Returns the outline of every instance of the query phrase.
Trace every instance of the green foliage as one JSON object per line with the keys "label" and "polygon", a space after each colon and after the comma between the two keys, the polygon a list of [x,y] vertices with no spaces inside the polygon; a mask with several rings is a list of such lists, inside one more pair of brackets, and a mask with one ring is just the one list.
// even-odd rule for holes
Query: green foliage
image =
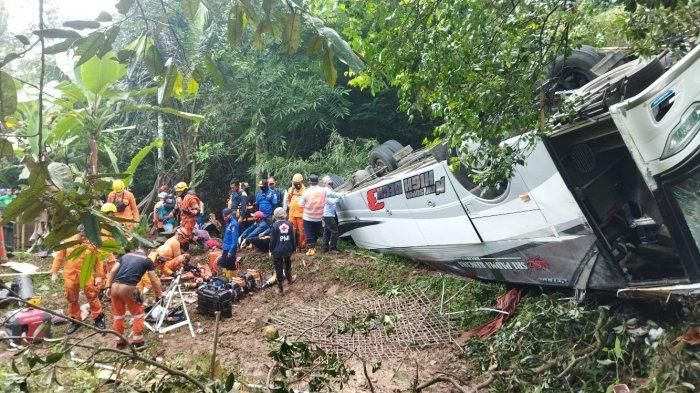
{"label": "green foliage", "polygon": [[[472,339],[466,345],[464,357],[469,359],[483,376],[496,375],[496,381],[490,385],[491,391],[502,391],[508,389],[544,392],[577,391],[612,391],[612,386],[619,383],[625,383],[641,392],[684,391],[684,383],[698,383],[698,354],[682,349],[670,349],[674,333],[666,332],[658,341],[649,335],[650,330],[658,327],[657,322],[635,318],[616,307],[616,312],[612,315],[608,307],[593,304],[574,306],[559,301],[557,294],[527,295],[518,306],[517,313],[505,326],[487,339]],[[657,318],[663,318],[662,314],[656,313]]]}
{"label": "green foliage", "polygon": [[307,175],[311,173],[322,174],[335,174],[346,180],[355,170],[366,167],[370,151],[378,145],[377,141],[369,139],[351,139],[343,137],[336,132],[331,132],[329,141],[324,148],[315,152],[306,159],[300,158],[286,159],[282,157],[269,156],[263,159],[259,167],[250,169],[253,171],[258,170],[264,173],[269,173],[277,177],[281,184],[287,184],[295,173],[301,173]]}
{"label": "green foliage", "polygon": [[5,116],[9,116],[15,112],[17,105],[17,96],[16,87],[13,78],[8,74],[0,70],[0,119]]}
{"label": "green foliage", "polygon": [[280,337],[274,341],[278,346],[269,352],[268,356],[275,362],[275,366],[281,374],[274,379],[274,388],[270,388],[270,392],[281,393],[290,393],[294,391],[288,384],[288,380],[299,380],[308,381],[309,390],[314,392],[333,391],[336,384],[341,390],[351,376],[355,374],[353,370],[347,368],[343,359],[336,354],[329,354],[321,348],[303,341],[291,341],[285,337]]}
{"label": "green foliage", "polygon": [[[399,89],[403,109],[409,114],[422,113],[442,122],[435,132],[435,138],[449,140],[459,164],[475,169],[472,174],[477,183],[492,185],[511,176],[515,165],[523,162],[537,134],[524,134],[522,143],[515,146],[501,144],[505,139],[532,130],[542,133],[547,131],[542,119],[548,110],[538,99],[537,87],[545,80],[556,57],[567,53],[581,43],[598,43],[604,45],[632,42],[636,52],[643,54],[657,52],[663,46],[688,48],[690,42],[698,36],[698,2],[672,1],[628,1],[624,3],[645,4],[634,11],[625,12],[616,7],[621,1],[600,1],[564,2],[555,0],[537,1],[411,1],[391,2],[368,0],[364,1],[342,1],[331,11],[344,27],[343,32],[353,46],[369,62],[365,72],[352,74],[351,85],[376,91],[388,85]],[[318,8],[324,9],[323,2],[318,0]]]}
{"label": "green foliage", "polygon": [[538,128],[539,109],[535,102],[535,85],[543,79],[555,57],[566,50],[571,26],[580,22],[582,15],[560,1],[529,2],[525,7],[509,1],[475,2],[462,0],[447,2],[425,1],[392,3],[378,2],[364,3],[344,2],[350,25],[344,30],[368,31],[361,36],[354,36],[351,41],[372,64],[367,73],[359,76],[365,85],[387,75],[389,84],[399,87],[403,106],[407,111],[427,113],[442,120],[435,137],[448,139],[457,150],[459,159],[469,167],[480,167],[479,163],[490,162],[489,170],[474,173],[476,181],[491,184],[504,177],[509,177],[515,164],[522,162],[527,149],[499,146],[498,142],[523,131]]}
{"label": "green foliage", "polygon": [[[632,0],[628,2],[628,12],[627,28],[625,32],[628,39],[632,44],[633,50],[643,56],[648,56],[658,53],[664,49],[669,49],[675,58],[679,58],[686,53],[695,45],[694,41],[700,36],[700,26],[697,21],[700,20],[700,5],[696,0],[684,1],[656,1]],[[639,6],[631,6],[632,3]]]}

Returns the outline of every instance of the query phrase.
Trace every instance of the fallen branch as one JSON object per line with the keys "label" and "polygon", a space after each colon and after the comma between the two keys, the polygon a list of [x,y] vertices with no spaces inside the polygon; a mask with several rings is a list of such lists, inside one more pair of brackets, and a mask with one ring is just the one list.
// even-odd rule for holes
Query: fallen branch
{"label": "fallen branch", "polygon": [[153,366],[162,370],[169,374],[183,378],[197,387],[200,391],[204,392],[206,389],[204,385],[189,375],[185,373],[169,367],[159,362],[142,357],[138,354],[134,355],[132,353],[112,348],[96,348],[92,346],[79,344],[75,346],[81,348],[90,349],[94,351],[86,360],[87,361],[104,352],[116,354],[127,358]]}
{"label": "fallen branch", "polygon": [[375,393],[374,387],[371,380],[367,370],[366,363],[364,360],[362,362],[364,375],[366,379],[371,392],[374,393]]}
{"label": "fallen branch", "polygon": [[453,378],[445,375],[439,375],[427,381],[422,383],[415,388],[416,392],[420,392],[425,389],[437,383],[448,383],[450,384],[461,393],[474,393],[478,391],[475,388],[462,386],[460,382]]}
{"label": "fallen branch", "polygon": [[7,302],[12,302],[16,301],[31,307],[65,319],[87,328],[96,333],[109,334],[116,336],[126,343],[130,352],[109,348],[96,348],[93,346],[76,343],[70,345],[74,347],[89,349],[93,351],[85,361],[88,361],[101,353],[105,352],[117,354],[132,360],[150,365],[160,369],[172,375],[178,376],[186,380],[194,385],[201,391],[205,391],[205,386],[194,378],[185,373],[169,367],[161,363],[140,356],[135,347],[129,343],[126,337],[119,333],[113,330],[104,329],[100,329],[94,326],[81,321],[45,308],[31,304],[24,300],[19,298],[11,297],[0,300],[0,305]]}
{"label": "fallen branch", "polygon": [[583,351],[579,354],[575,354],[576,357],[569,363],[570,364],[555,377],[559,379],[563,377],[570,372],[573,367],[580,362],[594,355],[600,351],[603,345],[603,343],[601,335],[601,331],[603,326],[604,318],[605,313],[601,310],[595,327],[594,334],[596,342],[593,346]]}

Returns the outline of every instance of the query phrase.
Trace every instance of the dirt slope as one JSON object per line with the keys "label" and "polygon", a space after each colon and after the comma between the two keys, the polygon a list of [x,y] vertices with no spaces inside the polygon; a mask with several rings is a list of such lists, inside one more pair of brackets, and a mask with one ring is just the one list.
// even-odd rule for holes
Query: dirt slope
{"label": "dirt slope", "polygon": [[[267,355],[274,346],[263,338],[261,330],[268,322],[270,317],[283,311],[292,312],[299,307],[318,304],[319,300],[332,296],[349,296],[361,288],[360,284],[347,285],[337,274],[339,267],[361,266],[372,258],[353,252],[346,252],[335,256],[320,254],[313,258],[297,253],[293,259],[293,268],[297,281],[280,297],[273,288],[257,291],[234,305],[233,317],[221,320],[218,358],[224,369],[236,371],[241,379],[250,383],[263,384],[272,362]],[[371,376],[377,392],[389,392],[407,390],[417,377],[420,382],[440,372],[466,377],[467,372],[463,361],[457,361],[457,347],[453,345],[425,350],[421,353],[409,352],[391,359],[381,359],[381,368]],[[214,320],[196,313],[194,304],[188,307],[197,334],[195,338],[191,338],[186,326],[160,336],[149,331],[147,335],[148,346],[147,353],[155,359],[166,361],[186,369],[196,363],[206,367],[213,346]],[[49,286],[47,277],[36,279],[37,286],[43,297],[43,305],[55,309],[66,309],[61,284]],[[243,268],[258,268],[268,276],[272,273],[272,265],[267,255],[251,252],[243,252]],[[361,363],[353,360],[347,364],[357,373],[342,391],[347,392],[364,392],[369,390],[363,375]],[[411,274],[431,276],[436,273],[417,267]],[[98,337],[86,340],[86,342],[102,342],[112,346],[111,339]],[[50,259],[33,261],[42,266],[42,270],[50,265]],[[64,334],[65,326],[55,326],[54,335]],[[108,326],[112,324],[109,305],[105,304]],[[82,328],[76,335],[85,336],[89,332]],[[204,255],[193,258],[204,263]],[[448,391],[443,386],[432,391]],[[377,360],[368,360],[368,364],[374,364]]]}

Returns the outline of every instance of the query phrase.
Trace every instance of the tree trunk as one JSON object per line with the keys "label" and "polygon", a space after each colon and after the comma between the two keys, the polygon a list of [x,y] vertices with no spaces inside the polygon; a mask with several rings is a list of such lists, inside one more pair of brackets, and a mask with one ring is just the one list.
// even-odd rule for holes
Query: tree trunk
{"label": "tree trunk", "polygon": [[255,181],[256,186],[262,179],[263,175],[261,167],[262,163],[264,148],[262,139],[257,139],[255,147],[255,169],[256,167],[255,173],[256,177]]}

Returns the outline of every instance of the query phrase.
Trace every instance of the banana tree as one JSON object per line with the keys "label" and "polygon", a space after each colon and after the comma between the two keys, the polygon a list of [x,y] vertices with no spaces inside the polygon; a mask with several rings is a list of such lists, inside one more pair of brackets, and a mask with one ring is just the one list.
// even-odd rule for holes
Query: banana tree
{"label": "banana tree", "polygon": [[162,112],[181,117],[194,122],[202,121],[202,116],[179,111],[174,109],[134,103],[134,97],[144,95],[143,91],[120,89],[119,81],[126,73],[126,66],[119,62],[111,51],[100,58],[96,56],[73,68],[71,62],[59,63],[66,75],[70,78],[70,82],[63,82],[56,88],[62,92],[62,96],[54,102],[66,111],[58,118],[55,127],[49,136],[47,143],[59,143],[67,138],[78,136],[87,137],[89,148],[88,173],[93,175],[98,173],[98,147],[101,133],[106,130],[114,119],[126,112],[140,110]]}

